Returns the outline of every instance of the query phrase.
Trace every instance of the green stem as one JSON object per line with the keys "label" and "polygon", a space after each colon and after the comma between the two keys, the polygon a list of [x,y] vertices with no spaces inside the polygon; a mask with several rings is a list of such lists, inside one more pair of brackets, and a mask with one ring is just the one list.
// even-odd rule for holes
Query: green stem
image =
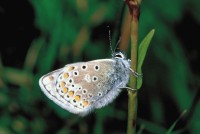
{"label": "green stem", "polygon": [[[126,0],[126,2],[129,7],[129,9],[131,17],[131,24],[130,28],[131,28],[130,32],[131,40],[131,67],[135,72],[137,69],[137,59],[138,41],[138,25],[139,13],[139,9],[141,2],[141,0]],[[127,134],[135,134],[136,132],[136,125],[137,107],[137,91],[133,90],[129,90],[128,93],[129,98],[128,103],[128,115],[127,130]],[[134,89],[136,89],[137,85],[136,81],[136,77],[132,76],[130,78],[130,87]]]}

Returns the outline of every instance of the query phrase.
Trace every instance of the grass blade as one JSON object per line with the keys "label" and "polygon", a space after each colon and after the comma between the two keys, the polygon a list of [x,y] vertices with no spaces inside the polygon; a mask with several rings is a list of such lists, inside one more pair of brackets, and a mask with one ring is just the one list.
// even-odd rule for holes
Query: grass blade
{"label": "grass blade", "polygon": [[176,125],[181,118],[186,114],[187,110],[184,110],[177,120],[174,122],[168,130],[166,134],[171,134]]}

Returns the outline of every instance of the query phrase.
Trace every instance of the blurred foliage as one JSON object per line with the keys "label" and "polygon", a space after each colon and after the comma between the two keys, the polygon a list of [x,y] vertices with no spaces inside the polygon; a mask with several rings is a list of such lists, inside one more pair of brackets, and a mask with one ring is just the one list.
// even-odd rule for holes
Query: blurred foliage
{"label": "blurred foliage", "polygon": [[[62,109],[48,99],[41,91],[38,84],[38,80],[41,76],[50,71],[61,67],[68,63],[82,61],[111,57],[108,36],[108,30],[107,26],[111,26],[113,46],[121,34],[122,36],[122,42],[120,48],[123,48],[129,56],[129,42],[124,42],[125,38],[129,38],[128,31],[129,25],[129,20],[127,16],[127,7],[125,7],[123,1],[107,0],[76,0],[72,1],[66,0],[18,0],[20,1],[10,3],[7,1],[0,1],[0,12],[1,18],[0,27],[1,31],[0,64],[0,134],[10,134],[14,133],[21,134],[34,133],[32,134],[54,133],[58,134],[77,133],[93,133],[97,134],[106,133],[126,133],[127,105],[127,92],[125,91],[111,104],[102,109],[96,110],[88,116],[83,118],[72,114]],[[196,134],[200,133],[200,103],[199,99],[200,93],[199,48],[195,46],[199,43],[200,21],[200,0],[194,0],[189,1],[183,0],[169,0],[165,1],[157,0],[152,1],[144,0],[142,3],[140,21],[139,43],[153,27],[156,31],[147,54],[143,67],[143,84],[138,97],[138,133],[164,133],[168,131],[175,133],[187,133]],[[189,112],[177,122],[175,122],[184,110]],[[173,124],[173,130],[170,128]]]}

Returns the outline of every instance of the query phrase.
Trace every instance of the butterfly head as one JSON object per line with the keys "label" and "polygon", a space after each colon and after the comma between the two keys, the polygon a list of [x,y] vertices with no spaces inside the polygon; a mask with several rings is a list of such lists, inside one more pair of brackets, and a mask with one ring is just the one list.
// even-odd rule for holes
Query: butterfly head
{"label": "butterfly head", "polygon": [[113,53],[113,58],[117,59],[126,60],[127,60],[127,58],[125,54],[121,51],[118,51]]}

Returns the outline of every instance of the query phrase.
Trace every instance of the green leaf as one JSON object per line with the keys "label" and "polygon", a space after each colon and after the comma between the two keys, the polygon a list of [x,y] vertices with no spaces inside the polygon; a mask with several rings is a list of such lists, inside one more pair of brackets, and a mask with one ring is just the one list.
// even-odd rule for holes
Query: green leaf
{"label": "green leaf", "polygon": [[[137,73],[142,74],[142,65],[146,55],[149,45],[154,34],[155,30],[153,28],[146,36],[140,44],[139,46],[138,57]],[[137,79],[137,89],[140,89],[142,85],[142,79],[141,77]]]}

